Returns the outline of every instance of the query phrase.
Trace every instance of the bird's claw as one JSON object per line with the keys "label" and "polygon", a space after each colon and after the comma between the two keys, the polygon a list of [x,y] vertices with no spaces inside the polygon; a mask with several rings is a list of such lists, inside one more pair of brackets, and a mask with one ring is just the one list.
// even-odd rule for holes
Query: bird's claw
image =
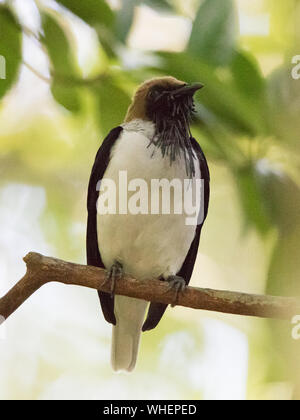
{"label": "bird's claw", "polygon": [[123,276],[123,267],[121,263],[117,261],[114,262],[114,263],[107,272],[106,277],[106,283],[108,283],[109,282],[111,286],[111,289],[110,292],[112,298],[114,295],[116,285],[116,281],[122,278]]}
{"label": "bird's claw", "polygon": [[178,301],[179,294],[183,292],[186,288],[186,284],[185,279],[179,276],[173,275],[167,278],[168,286],[169,291],[170,289],[175,291],[175,295],[172,305],[171,303],[171,307],[177,306],[176,305]]}

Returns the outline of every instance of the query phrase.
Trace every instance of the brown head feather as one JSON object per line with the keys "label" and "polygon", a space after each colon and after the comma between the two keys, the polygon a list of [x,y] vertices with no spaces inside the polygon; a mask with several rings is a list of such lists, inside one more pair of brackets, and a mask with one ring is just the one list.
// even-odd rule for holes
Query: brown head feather
{"label": "brown head feather", "polygon": [[179,80],[171,76],[164,76],[166,77],[154,78],[146,81],[139,86],[134,96],[131,104],[128,109],[124,122],[128,122],[135,119],[139,119],[148,120],[146,109],[146,105],[147,97],[148,93],[152,86],[161,86],[166,88],[171,87],[180,87],[186,84],[184,82]]}

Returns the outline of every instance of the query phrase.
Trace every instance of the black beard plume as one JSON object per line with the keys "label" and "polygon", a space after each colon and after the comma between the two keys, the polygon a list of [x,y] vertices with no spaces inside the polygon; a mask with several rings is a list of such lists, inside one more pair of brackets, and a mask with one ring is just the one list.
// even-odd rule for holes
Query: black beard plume
{"label": "black beard plume", "polygon": [[170,165],[183,154],[185,162],[186,173],[189,178],[195,176],[194,154],[190,139],[191,135],[190,126],[191,117],[195,111],[193,98],[190,94],[175,98],[170,91],[159,94],[148,108],[150,117],[155,125],[155,133],[150,142],[148,147],[153,144],[160,149],[163,157],[168,156],[170,160]]}

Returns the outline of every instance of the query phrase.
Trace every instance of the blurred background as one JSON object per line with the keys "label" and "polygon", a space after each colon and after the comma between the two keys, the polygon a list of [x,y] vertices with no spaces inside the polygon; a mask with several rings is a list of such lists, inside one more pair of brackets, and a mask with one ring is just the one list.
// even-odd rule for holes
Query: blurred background
{"label": "blurred background", "polygon": [[[203,231],[198,257],[191,285],[248,292],[292,296],[300,295],[300,211],[300,150],[300,73],[295,56],[300,54],[300,1],[294,0],[108,0],[25,0],[5,1],[0,2],[0,54],[6,58],[6,78],[2,79],[5,68],[1,60],[0,106],[0,295],[4,294],[26,272],[22,257],[30,250],[85,264],[86,194],[90,172],[97,149],[110,129],[122,122],[132,94],[139,83],[150,77],[161,75],[172,75],[187,82],[201,81],[206,87],[197,95],[196,112],[192,130],[207,156],[211,171],[211,199],[209,215]],[[272,321],[180,308],[169,309],[157,329],[143,334],[137,369],[131,374],[113,374],[109,363],[111,328],[102,318],[96,291],[50,283],[36,293],[0,328],[0,399],[300,399],[300,342],[292,339],[290,322]]]}

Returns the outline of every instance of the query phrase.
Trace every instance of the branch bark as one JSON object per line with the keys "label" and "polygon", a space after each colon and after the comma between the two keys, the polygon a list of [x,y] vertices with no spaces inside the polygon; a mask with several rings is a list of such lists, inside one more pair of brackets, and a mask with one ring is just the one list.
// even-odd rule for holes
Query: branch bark
{"label": "branch bark", "polygon": [[[27,271],[24,277],[4,296],[0,300],[0,314],[5,320],[14,312],[37,290],[43,285],[50,282],[59,282],[65,284],[82,286],[109,292],[111,286],[105,282],[106,271],[99,268],[71,263],[31,252],[24,259],[27,266]],[[290,319],[295,315],[300,314],[300,300],[295,298],[245,294],[236,292],[189,287],[179,296],[177,305],[192,308],[248,316],[279,319]],[[122,295],[143,299],[149,301],[170,304],[174,301],[174,292],[168,289],[167,283],[156,279],[141,281],[126,276],[117,282],[115,293]]]}

